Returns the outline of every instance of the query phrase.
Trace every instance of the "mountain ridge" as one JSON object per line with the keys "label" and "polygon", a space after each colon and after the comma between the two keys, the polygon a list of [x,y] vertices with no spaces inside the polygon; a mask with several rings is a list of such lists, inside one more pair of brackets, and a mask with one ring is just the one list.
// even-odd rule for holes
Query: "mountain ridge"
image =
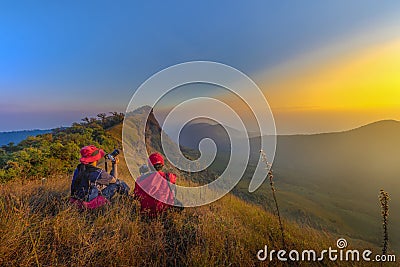
{"label": "mountain ridge", "polygon": [[387,120],[380,120],[369,123],[359,126],[349,129],[345,130],[328,132],[314,133],[304,134],[300,133],[290,134],[278,134],[278,136],[301,136],[318,135],[331,134],[344,133],[366,129],[374,127],[379,127],[388,126],[389,124],[393,126],[400,127],[400,121],[398,121],[393,119],[389,119]]}
{"label": "mountain ridge", "polygon": [[[186,146],[197,149],[198,142],[202,139],[199,135],[210,137],[211,139],[216,138],[219,142],[218,137],[222,137],[227,138],[227,132],[224,127],[230,128],[234,134],[236,132],[241,133],[237,129],[219,124],[212,124],[205,122],[199,123],[190,123],[183,127],[179,137],[180,143]],[[381,120],[373,122],[347,130],[329,132],[302,134],[303,133],[288,134],[277,134],[277,137],[296,136],[318,136],[335,134],[354,133],[370,129],[380,130],[385,130],[389,127],[395,127],[400,128],[400,122],[396,120]],[[252,132],[248,132],[249,139],[256,138],[260,138],[259,134]],[[193,142],[193,137],[195,137],[195,142]],[[236,135],[232,137],[235,138]]]}

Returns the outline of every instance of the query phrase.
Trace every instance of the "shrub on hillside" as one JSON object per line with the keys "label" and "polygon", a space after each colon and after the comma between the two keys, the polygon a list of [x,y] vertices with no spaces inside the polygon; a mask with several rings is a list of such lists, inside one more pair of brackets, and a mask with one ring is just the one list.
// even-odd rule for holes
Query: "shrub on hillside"
{"label": "shrub on hillside", "polygon": [[29,137],[16,145],[12,143],[0,149],[0,181],[2,183],[16,179],[34,179],[63,174],[71,173],[79,159],[79,152],[80,148],[86,145],[91,144],[101,147],[107,151],[112,151],[119,143],[106,132],[107,128],[119,123],[123,120],[123,114],[114,112],[112,116],[103,116],[99,119],[93,118],[85,120],[81,123],[74,123],[71,127],[65,128],[54,129],[52,133]]}

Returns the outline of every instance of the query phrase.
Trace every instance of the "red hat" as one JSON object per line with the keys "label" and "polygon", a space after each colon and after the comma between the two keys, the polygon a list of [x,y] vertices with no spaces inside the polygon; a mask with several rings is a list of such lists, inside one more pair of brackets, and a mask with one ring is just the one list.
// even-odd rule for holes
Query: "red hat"
{"label": "red hat", "polygon": [[150,162],[153,166],[157,164],[161,164],[164,165],[164,159],[162,155],[156,152],[154,153],[153,153],[149,156],[149,160]]}
{"label": "red hat", "polygon": [[82,156],[80,159],[80,162],[84,164],[88,164],[97,161],[105,155],[105,152],[101,149],[99,149],[93,145],[88,145],[90,146],[86,146],[81,149],[80,152]]}

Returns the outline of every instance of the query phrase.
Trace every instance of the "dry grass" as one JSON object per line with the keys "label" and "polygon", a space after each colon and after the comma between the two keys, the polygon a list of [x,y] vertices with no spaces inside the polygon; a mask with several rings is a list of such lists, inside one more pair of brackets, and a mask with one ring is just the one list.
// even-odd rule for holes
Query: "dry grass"
{"label": "dry grass", "polygon": [[[187,209],[180,213],[170,213],[163,219],[148,220],[137,214],[137,202],[128,199],[116,198],[112,206],[93,212],[80,212],[68,203],[69,187],[69,178],[50,179],[44,187],[38,182],[33,182],[23,185],[12,183],[0,186],[0,233],[2,238],[0,248],[0,266],[187,266],[249,266],[260,265],[255,254],[267,244],[271,248],[279,249],[281,244],[279,225],[276,217],[253,205],[248,204],[232,196],[228,196],[210,205],[194,209]],[[327,234],[308,228],[302,228],[293,223],[285,222],[288,249],[319,249],[334,246],[335,238]],[[336,265],[326,261],[319,266]],[[274,262],[274,266],[283,266],[279,262]]]}

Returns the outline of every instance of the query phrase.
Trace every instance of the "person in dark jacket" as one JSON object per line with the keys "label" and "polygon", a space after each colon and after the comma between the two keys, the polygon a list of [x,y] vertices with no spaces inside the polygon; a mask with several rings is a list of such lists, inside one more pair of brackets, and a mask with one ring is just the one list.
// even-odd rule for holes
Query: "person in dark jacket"
{"label": "person in dark jacket", "polygon": [[105,156],[105,152],[101,149],[99,149],[93,145],[89,145],[82,148],[80,152],[81,154],[80,163],[77,167],[74,173],[71,185],[71,202],[78,202],[79,205],[88,208],[96,208],[103,205],[109,201],[117,192],[124,195],[128,195],[130,188],[126,183],[116,178],[118,177],[117,170],[118,158],[114,158],[112,162],[112,171],[109,173],[97,167],[98,160]]}

